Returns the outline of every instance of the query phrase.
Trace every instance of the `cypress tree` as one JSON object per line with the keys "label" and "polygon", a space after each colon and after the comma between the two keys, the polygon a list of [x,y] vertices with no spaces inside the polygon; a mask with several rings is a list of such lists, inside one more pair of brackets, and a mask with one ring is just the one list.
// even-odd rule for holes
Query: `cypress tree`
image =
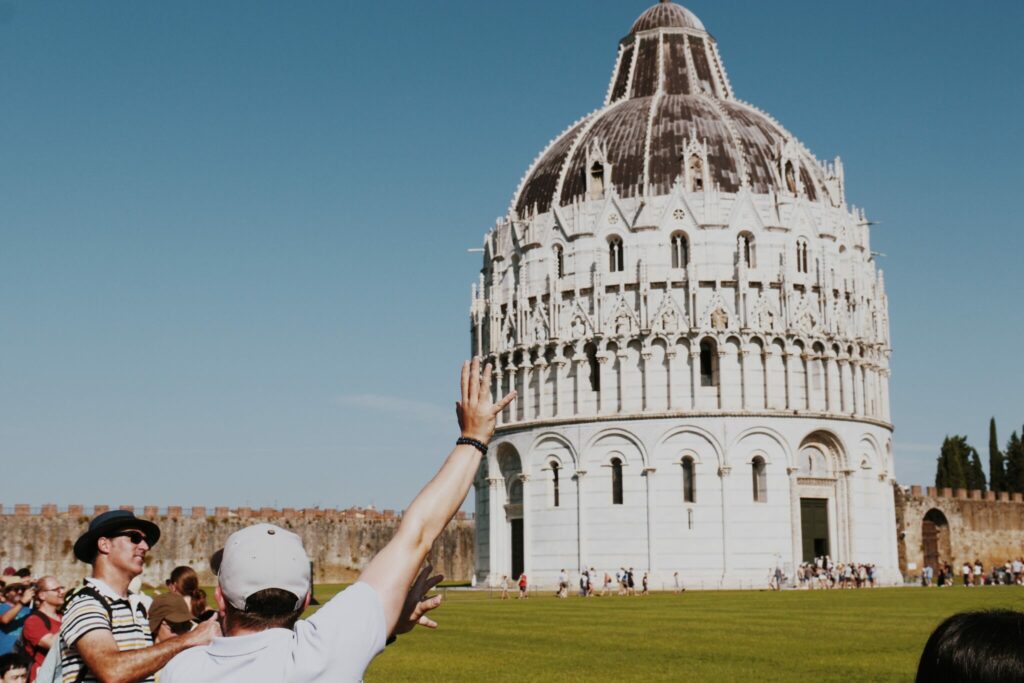
{"label": "cypress tree", "polygon": [[967,470],[967,489],[985,491],[986,489],[986,480],[980,457],[976,449],[972,447],[967,447],[969,451],[969,462]]}
{"label": "cypress tree", "polygon": [[936,487],[968,488],[968,480],[967,473],[969,469],[968,454],[969,447],[966,443],[966,438],[958,436],[951,437],[947,436],[943,442],[937,466],[936,481]]}
{"label": "cypress tree", "polygon": [[1017,432],[1013,432],[1007,445],[1005,457],[1006,459],[1006,475],[1005,479],[1007,486],[1007,490],[1013,492],[1024,492],[1024,443],[1018,435]]}
{"label": "cypress tree", "polygon": [[1006,458],[999,448],[998,444],[996,424],[993,416],[990,421],[989,450],[989,482],[991,491],[1007,491],[1006,472]]}

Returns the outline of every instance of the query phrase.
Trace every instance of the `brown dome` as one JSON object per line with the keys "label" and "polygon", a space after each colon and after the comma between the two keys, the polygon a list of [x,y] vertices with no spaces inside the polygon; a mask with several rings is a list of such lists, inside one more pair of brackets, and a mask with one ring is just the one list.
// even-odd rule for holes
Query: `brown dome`
{"label": "brown dome", "polygon": [[[519,216],[548,212],[553,206],[564,206],[585,198],[587,168],[596,149],[611,168],[610,183],[619,197],[666,195],[683,174],[684,150],[695,143],[706,149],[707,175],[711,188],[733,193],[746,186],[756,193],[792,193],[797,190],[813,201],[822,195],[825,176],[820,164],[778,122],[752,106],[735,99],[716,44],[697,17],[679,5],[662,2],[643,13],[622,43],[605,106],[576,123],[551,143],[532,165],[516,194],[511,208]],[[658,29],[641,37],[637,32]]]}

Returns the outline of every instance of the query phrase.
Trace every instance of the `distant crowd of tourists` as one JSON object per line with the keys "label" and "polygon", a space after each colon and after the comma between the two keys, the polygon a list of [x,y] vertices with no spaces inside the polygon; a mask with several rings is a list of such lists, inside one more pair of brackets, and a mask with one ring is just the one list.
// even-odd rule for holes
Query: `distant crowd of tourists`
{"label": "distant crowd of tourists", "polygon": [[[643,572],[638,580],[635,568],[620,567],[613,575],[606,571],[601,579],[599,589],[597,582],[598,572],[592,567],[582,569],[579,573],[578,588],[574,591],[581,597],[601,597],[612,594],[621,596],[648,595],[650,591],[650,581],[648,572]],[[557,586],[554,595],[559,598],[567,598],[573,591],[569,573],[564,568],[559,571]],[[518,599],[525,599],[529,597],[529,583],[525,573],[520,573],[517,583],[519,590]],[[507,575],[503,575],[499,583],[502,599],[509,599],[511,582]],[[679,593],[685,590],[679,572],[673,574],[673,591]]]}
{"label": "distant crowd of tourists", "polygon": [[[796,571],[797,587],[810,590],[819,589],[838,589],[871,588],[877,586],[877,571],[875,565],[870,563],[834,563],[831,557],[827,555],[814,558],[813,562],[799,564]],[[778,583],[777,571],[775,579]]]}
{"label": "distant crowd of tourists", "polygon": [[983,562],[977,558],[973,563],[965,562],[956,569],[951,563],[938,563],[937,569],[929,564],[922,569],[921,582],[923,586],[936,586],[943,587],[955,585],[958,575],[964,587],[988,585],[1024,585],[1024,558],[1018,558],[990,567],[987,573]]}

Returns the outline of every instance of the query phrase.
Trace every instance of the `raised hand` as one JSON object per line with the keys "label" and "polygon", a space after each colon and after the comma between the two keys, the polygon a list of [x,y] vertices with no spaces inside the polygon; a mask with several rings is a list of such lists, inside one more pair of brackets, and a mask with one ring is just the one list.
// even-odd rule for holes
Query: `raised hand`
{"label": "raised hand", "polygon": [[461,435],[487,444],[494,433],[497,415],[516,398],[516,391],[509,392],[496,405],[491,398],[491,377],[492,367],[490,363],[485,364],[483,372],[480,372],[481,359],[476,356],[471,362],[467,361],[463,364],[461,376],[461,401],[457,402],[456,409]]}

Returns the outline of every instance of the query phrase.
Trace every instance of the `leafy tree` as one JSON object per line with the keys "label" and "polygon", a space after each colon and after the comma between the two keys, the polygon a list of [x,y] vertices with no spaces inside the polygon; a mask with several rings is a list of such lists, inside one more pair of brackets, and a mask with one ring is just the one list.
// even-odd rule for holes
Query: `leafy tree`
{"label": "leafy tree", "polygon": [[1007,490],[1013,492],[1024,492],[1024,441],[1018,436],[1017,432],[1013,432],[1006,447],[1005,460],[1006,458],[1006,470],[1005,481],[1007,486]]}
{"label": "leafy tree", "polygon": [[1007,491],[1006,457],[999,448],[998,444],[996,424],[993,416],[990,421],[989,450],[989,482],[991,491]]}

